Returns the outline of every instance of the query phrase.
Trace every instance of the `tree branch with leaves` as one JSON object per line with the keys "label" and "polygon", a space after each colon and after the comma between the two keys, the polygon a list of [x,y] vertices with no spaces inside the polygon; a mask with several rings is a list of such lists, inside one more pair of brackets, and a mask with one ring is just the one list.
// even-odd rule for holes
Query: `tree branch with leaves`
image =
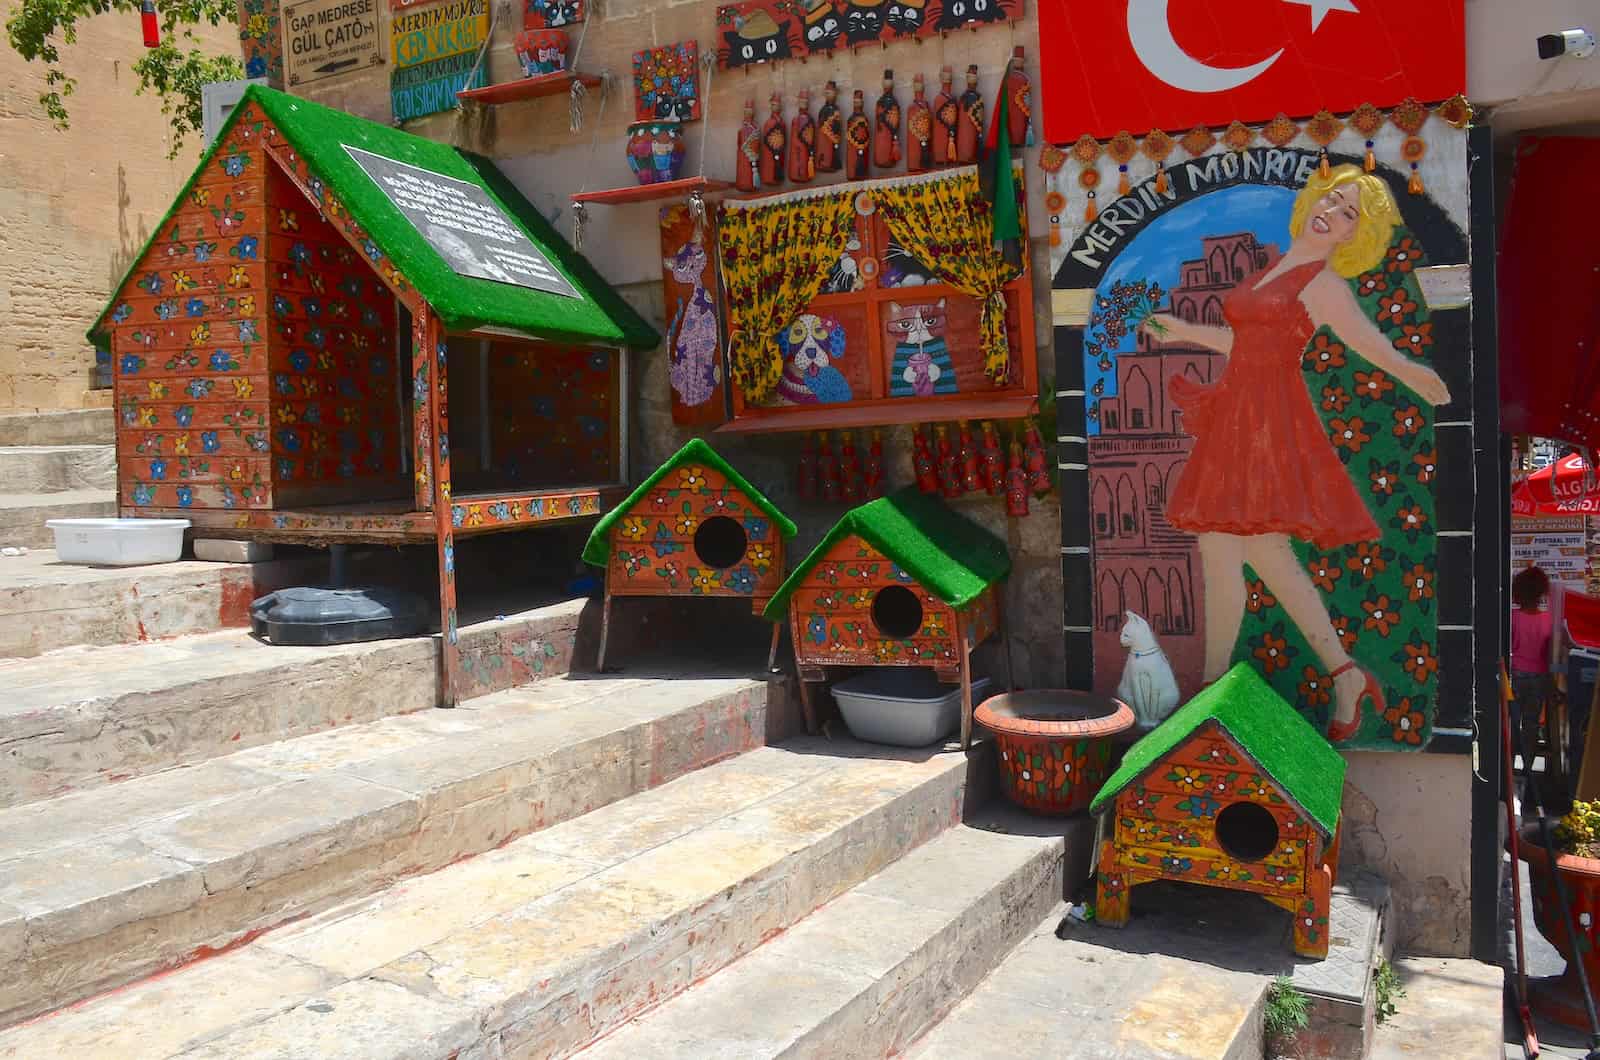
{"label": "tree branch with leaves", "polygon": [[[162,41],[131,66],[138,80],[137,93],[151,92],[157,95],[174,132],[170,157],[176,157],[188,135],[201,133],[203,125],[202,86],[212,82],[242,78],[243,67],[236,54],[214,54],[199,46],[194,30],[198,25],[231,23],[235,17],[234,0],[165,0],[160,7]],[[46,67],[45,90],[38,101],[57,129],[67,129],[71,121],[66,100],[75,93],[76,81],[61,68],[61,48],[76,45],[80,21],[112,12],[137,15],[140,0],[18,0],[5,24],[9,45],[26,61],[43,63]]]}

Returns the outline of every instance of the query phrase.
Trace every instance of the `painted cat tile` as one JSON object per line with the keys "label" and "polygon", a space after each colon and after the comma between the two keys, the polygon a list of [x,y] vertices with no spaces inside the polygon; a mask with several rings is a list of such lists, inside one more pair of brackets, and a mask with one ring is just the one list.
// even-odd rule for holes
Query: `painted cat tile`
{"label": "painted cat tile", "polygon": [[936,394],[958,393],[956,371],[946,344],[947,324],[946,300],[942,298],[934,302],[903,304],[891,301],[885,309],[885,331],[894,351],[890,376],[890,394],[894,397],[930,397]]}
{"label": "painted cat tile", "polygon": [[720,333],[715,299],[716,275],[710,252],[712,241],[710,228],[697,229],[686,205],[674,205],[660,210],[664,300],[669,316],[667,336],[673,420],[684,425],[720,424],[724,418]]}
{"label": "painted cat tile", "polygon": [[633,72],[636,121],[657,121],[664,120],[689,121],[701,118],[701,103],[698,74],[699,59],[698,42],[692,40],[635,52],[633,58]]}
{"label": "painted cat tile", "polygon": [[584,21],[587,14],[584,0],[525,0],[524,19],[524,28],[529,30],[552,29],[560,28]]}
{"label": "painted cat tile", "polygon": [[723,70],[804,56],[802,21],[804,10],[799,0],[744,0],[739,3],[721,6],[717,10],[717,25],[719,65]]}

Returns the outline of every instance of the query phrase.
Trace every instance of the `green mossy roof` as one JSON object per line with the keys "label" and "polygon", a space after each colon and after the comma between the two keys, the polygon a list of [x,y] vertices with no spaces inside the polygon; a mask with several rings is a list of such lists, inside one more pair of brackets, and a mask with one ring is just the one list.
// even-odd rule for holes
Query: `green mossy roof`
{"label": "green mossy roof", "polygon": [[1134,745],[1091,803],[1091,811],[1097,813],[1111,806],[1116,796],[1209,721],[1215,721],[1322,831],[1325,837],[1331,837],[1338,827],[1346,762],[1340,754],[1247,663],[1239,663]]}
{"label": "green mossy roof", "polygon": [[[659,345],[659,334],[632,309],[488,160],[458,149],[255,84],[249,87],[148,242],[113,292],[112,306],[129,279],[251,101],[256,104],[317,173],[452,332],[488,326],[513,329],[555,342],[599,343],[645,349]],[[346,144],[481,187],[579,291],[578,299],[456,274],[344,149]],[[109,304],[89,334],[98,345],[100,328]]]}
{"label": "green mossy roof", "polygon": [[854,534],[870,544],[932,594],[951,607],[961,608],[1010,573],[1011,559],[1005,542],[935,498],[910,487],[896,493],[849,510],[783,583],[763,613],[774,622],[783,616],[787,601],[813,567],[843,538]]}
{"label": "green mossy roof", "polygon": [[623,515],[641,501],[669,473],[686,465],[695,464],[714,469],[727,477],[728,481],[769,517],[785,539],[793,538],[797,531],[794,523],[703,440],[695,437],[661,465],[623,501],[596,523],[582,553],[582,559],[590,565],[603,566],[608,562],[610,554],[610,532]]}

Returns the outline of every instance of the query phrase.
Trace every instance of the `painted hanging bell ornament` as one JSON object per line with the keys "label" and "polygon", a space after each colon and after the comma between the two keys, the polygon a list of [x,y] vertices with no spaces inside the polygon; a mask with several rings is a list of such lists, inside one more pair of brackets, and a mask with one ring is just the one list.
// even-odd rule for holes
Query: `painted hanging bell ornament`
{"label": "painted hanging bell ornament", "polygon": [[664,121],[635,122],[628,127],[627,157],[630,166],[641,186],[677,180],[682,170],[686,148],[680,123]]}
{"label": "painted hanging bell ornament", "polygon": [[515,37],[515,51],[525,77],[544,76],[561,72],[566,68],[566,59],[569,47],[569,39],[565,31],[558,29],[523,30]]}

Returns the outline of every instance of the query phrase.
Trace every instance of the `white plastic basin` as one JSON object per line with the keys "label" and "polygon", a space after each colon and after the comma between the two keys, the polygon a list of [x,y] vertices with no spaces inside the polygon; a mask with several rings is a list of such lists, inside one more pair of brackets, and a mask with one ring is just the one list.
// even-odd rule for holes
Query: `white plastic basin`
{"label": "white plastic basin", "polygon": [[[913,667],[886,667],[873,669],[834,684],[832,693],[851,732],[856,738],[868,742],[910,747],[923,747],[943,739],[959,728],[961,696],[959,685],[947,685],[938,681],[931,670]],[[972,680],[973,703],[981,702],[989,678],[979,677]]]}
{"label": "white plastic basin", "polygon": [[62,562],[106,566],[128,566],[166,563],[178,560],[182,556],[184,531],[192,524],[186,519],[106,518],[49,519],[45,525],[53,531],[58,559]]}

